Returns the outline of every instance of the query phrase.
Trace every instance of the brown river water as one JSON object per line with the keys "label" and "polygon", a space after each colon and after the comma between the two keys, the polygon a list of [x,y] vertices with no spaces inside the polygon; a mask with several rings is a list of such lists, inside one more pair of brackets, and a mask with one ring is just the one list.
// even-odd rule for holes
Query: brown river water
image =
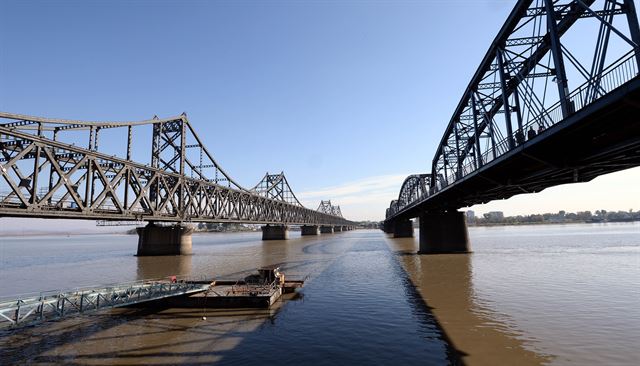
{"label": "brown river water", "polygon": [[309,277],[304,289],[296,296],[287,297],[268,310],[122,309],[85,315],[26,328],[0,331],[0,365],[26,364],[115,365],[229,364],[240,365],[293,363],[315,365],[355,364],[432,365],[640,365],[640,223],[469,228],[473,253],[453,255],[416,255],[417,239],[394,239],[377,230],[360,230],[305,238],[292,231],[290,240],[262,242],[258,233],[195,234],[193,257],[134,257],[137,236],[119,235],[27,237],[0,237],[0,298],[17,298],[18,294],[161,277],[176,274],[204,275],[231,279],[240,278],[262,265],[280,264],[287,275]]}

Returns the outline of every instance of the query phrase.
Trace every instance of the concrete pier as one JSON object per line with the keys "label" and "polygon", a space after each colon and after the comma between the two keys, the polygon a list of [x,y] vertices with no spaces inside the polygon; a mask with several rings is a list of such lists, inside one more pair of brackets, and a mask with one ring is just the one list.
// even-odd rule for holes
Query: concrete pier
{"label": "concrete pier", "polygon": [[323,234],[328,233],[334,233],[334,227],[332,226],[321,226],[320,228],[320,232]]}
{"label": "concrete pier", "polygon": [[394,225],[392,222],[386,221],[383,224],[383,231],[388,234],[393,233],[394,231]]}
{"label": "concrete pier", "polygon": [[284,225],[267,225],[262,227],[262,240],[284,240],[288,239],[288,226]]}
{"label": "concrete pier", "polygon": [[192,255],[192,239],[191,235],[194,230],[190,227],[178,225],[170,226],[158,226],[150,222],[147,226],[136,229],[139,237],[138,243],[137,256],[151,256],[174,255]]}
{"label": "concrete pier", "polygon": [[304,225],[302,226],[301,227],[301,234],[302,236],[315,235],[319,235],[320,233],[320,229],[318,225]]}
{"label": "concrete pier", "polygon": [[339,232],[343,231],[342,228],[342,226],[334,226],[334,232]]}
{"label": "concrete pier", "polygon": [[393,238],[404,238],[413,237],[414,235],[413,223],[409,218],[404,220],[398,220],[394,223],[393,232]]}
{"label": "concrete pier", "polygon": [[439,213],[425,213],[420,216],[420,221],[419,254],[448,253],[465,253],[469,252],[469,239],[465,213],[456,211],[450,211]]}

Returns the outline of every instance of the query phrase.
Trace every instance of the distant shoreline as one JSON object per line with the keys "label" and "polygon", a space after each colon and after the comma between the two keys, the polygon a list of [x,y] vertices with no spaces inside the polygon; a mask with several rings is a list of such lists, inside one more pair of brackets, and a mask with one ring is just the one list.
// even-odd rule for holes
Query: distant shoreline
{"label": "distant shoreline", "polygon": [[507,226],[529,226],[552,225],[556,225],[579,224],[598,224],[621,223],[625,223],[640,222],[640,220],[619,220],[614,221],[577,221],[555,222],[527,222],[505,223],[492,223],[472,224],[468,224],[468,227],[484,227]]}

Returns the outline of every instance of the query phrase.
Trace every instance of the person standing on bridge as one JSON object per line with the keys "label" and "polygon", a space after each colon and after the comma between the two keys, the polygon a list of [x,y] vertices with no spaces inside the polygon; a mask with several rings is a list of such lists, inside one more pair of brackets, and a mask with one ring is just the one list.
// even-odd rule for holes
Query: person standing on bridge
{"label": "person standing on bridge", "polygon": [[529,131],[528,129],[527,136],[528,140],[530,140],[536,137],[536,133],[532,126],[530,126]]}
{"label": "person standing on bridge", "polygon": [[525,141],[525,137],[523,132],[522,129],[518,129],[516,133],[516,140],[518,145],[522,145]]}

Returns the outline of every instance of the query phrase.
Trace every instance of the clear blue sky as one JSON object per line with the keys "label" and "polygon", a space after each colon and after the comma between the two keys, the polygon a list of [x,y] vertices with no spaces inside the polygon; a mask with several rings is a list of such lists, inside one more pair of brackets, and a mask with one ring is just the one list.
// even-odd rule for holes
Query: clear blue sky
{"label": "clear blue sky", "polygon": [[241,185],[252,186],[267,171],[284,171],[295,190],[309,203],[335,193],[345,212],[360,218],[382,218],[386,204],[396,195],[404,175],[428,171],[435,149],[463,91],[487,49],[512,8],[513,1],[69,1],[5,1],[0,1],[0,110],[33,115],[90,120],[136,120],[177,115],[184,111],[216,159]]}

